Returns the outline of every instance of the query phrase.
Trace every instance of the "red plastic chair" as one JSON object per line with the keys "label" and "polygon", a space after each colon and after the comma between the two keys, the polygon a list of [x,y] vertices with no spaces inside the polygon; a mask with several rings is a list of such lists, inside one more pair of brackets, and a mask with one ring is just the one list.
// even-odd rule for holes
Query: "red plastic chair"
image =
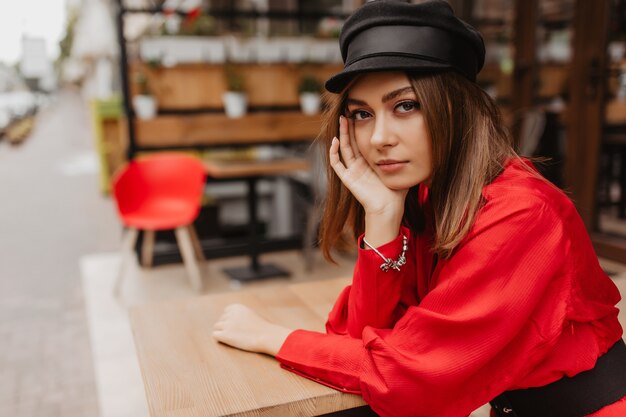
{"label": "red plastic chair", "polygon": [[178,245],[193,288],[197,290],[201,289],[201,277],[195,257],[205,260],[192,224],[200,211],[202,193],[205,182],[205,172],[203,164],[198,158],[180,153],[161,153],[139,158],[130,162],[113,178],[113,192],[120,218],[127,230],[123,239],[122,261],[113,292],[118,295],[120,291],[126,265],[132,258],[139,230],[145,231],[142,249],[142,265],[151,266],[155,231],[174,229]]}

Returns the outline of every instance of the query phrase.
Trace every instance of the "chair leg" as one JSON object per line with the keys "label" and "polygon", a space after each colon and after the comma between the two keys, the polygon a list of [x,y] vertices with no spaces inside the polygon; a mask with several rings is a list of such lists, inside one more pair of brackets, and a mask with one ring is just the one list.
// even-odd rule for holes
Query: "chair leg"
{"label": "chair leg", "polygon": [[138,230],[133,228],[128,228],[123,237],[122,244],[122,256],[120,265],[114,286],[113,293],[115,297],[119,296],[124,276],[124,272],[127,265],[132,259],[133,255],[133,250],[137,240],[138,234]]}
{"label": "chair leg", "polygon": [[142,266],[150,268],[153,263],[153,258],[155,239],[155,231],[151,230],[144,230],[143,233],[142,249],[141,254],[141,262]]}
{"label": "chair leg", "polygon": [[198,265],[194,255],[192,241],[189,230],[189,226],[185,226],[174,229],[177,241],[183,260],[185,266],[191,282],[192,287],[197,291],[200,291],[202,287],[201,277]]}
{"label": "chair leg", "polygon": [[193,224],[189,225],[189,232],[193,246],[195,255],[197,259],[201,261],[205,261],[206,260],[204,256],[203,250],[198,237],[195,227],[194,227]]}

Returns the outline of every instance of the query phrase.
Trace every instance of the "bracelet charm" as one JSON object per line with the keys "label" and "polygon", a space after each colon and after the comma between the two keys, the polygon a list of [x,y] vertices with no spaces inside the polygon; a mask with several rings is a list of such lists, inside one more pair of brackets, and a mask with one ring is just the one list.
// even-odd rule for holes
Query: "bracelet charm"
{"label": "bracelet charm", "polygon": [[406,264],[406,251],[408,247],[407,242],[407,237],[403,235],[403,241],[402,252],[396,261],[390,258],[387,258],[374,247],[365,240],[365,238],[362,239],[363,243],[375,252],[378,256],[382,258],[384,262],[380,265],[381,271],[388,272],[390,268],[400,271],[401,267]]}

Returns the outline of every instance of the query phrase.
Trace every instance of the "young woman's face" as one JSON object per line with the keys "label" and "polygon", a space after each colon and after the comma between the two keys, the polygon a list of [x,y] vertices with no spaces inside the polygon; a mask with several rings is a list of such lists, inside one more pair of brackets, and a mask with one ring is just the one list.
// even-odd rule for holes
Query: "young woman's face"
{"label": "young woman's face", "polygon": [[387,187],[396,190],[404,190],[420,183],[430,184],[432,173],[432,163],[431,138],[416,96],[406,75],[400,72],[366,73],[359,77],[350,89],[347,98],[347,115],[350,121],[359,151]]}

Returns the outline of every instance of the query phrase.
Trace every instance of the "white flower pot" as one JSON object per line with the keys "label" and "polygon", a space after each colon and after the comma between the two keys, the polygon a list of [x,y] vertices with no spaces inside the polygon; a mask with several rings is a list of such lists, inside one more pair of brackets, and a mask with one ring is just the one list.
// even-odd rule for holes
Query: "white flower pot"
{"label": "white flower pot", "polygon": [[155,117],[157,112],[157,105],[156,101],[154,97],[149,95],[137,95],[133,97],[133,105],[136,116],[140,119],[150,119]]}
{"label": "white flower pot", "polygon": [[305,92],[300,94],[300,103],[301,109],[304,114],[311,115],[317,114],[320,110],[321,98],[320,94],[316,93],[309,92]]}
{"label": "white flower pot", "polygon": [[231,91],[223,93],[223,99],[225,111],[227,116],[231,118],[239,118],[244,116],[247,112],[247,96],[245,93],[237,92],[229,92]]}

